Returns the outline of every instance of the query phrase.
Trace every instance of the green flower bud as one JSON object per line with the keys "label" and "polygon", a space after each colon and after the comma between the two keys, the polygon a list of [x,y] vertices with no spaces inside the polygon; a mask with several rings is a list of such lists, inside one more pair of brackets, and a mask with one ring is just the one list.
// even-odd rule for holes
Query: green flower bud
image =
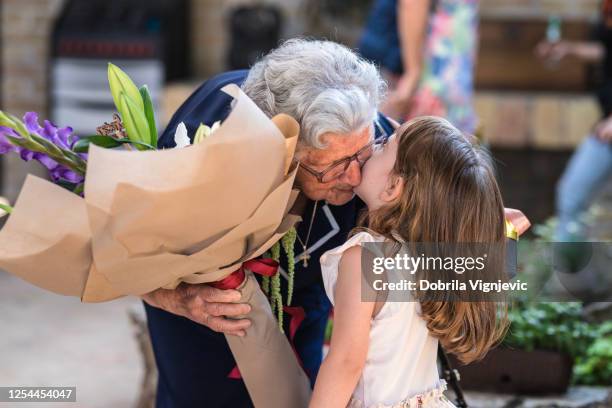
{"label": "green flower bud", "polygon": [[[121,93],[120,98],[120,102],[122,118],[129,139],[136,142],[140,142],[149,143],[150,139],[150,132],[147,120],[143,111],[131,97],[124,93]],[[140,150],[146,149],[144,147],[137,145],[135,146]]]}
{"label": "green flower bud", "polygon": [[121,94],[124,93],[130,98],[131,98],[135,105],[139,110],[144,112],[144,104],[139,90],[126,73],[112,63],[108,63],[108,79],[111,92],[115,105],[123,118],[126,113],[122,111],[121,102]]}

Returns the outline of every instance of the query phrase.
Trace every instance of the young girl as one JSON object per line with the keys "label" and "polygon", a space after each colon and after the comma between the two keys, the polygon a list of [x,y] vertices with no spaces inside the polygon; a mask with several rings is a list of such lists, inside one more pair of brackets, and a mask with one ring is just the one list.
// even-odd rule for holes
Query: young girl
{"label": "young girl", "polygon": [[354,407],[365,408],[455,407],[444,395],[446,384],[439,377],[437,366],[437,343],[466,363],[482,358],[501,338],[506,330],[505,308],[498,303],[445,301],[366,302],[362,300],[361,242],[477,242],[502,243],[505,237],[504,210],[500,193],[491,168],[483,154],[446,120],[434,117],[421,117],[402,125],[384,145],[378,147],[363,168],[362,182],[355,191],[369,208],[363,220],[365,227],[357,229],[345,244],[324,254],[321,258],[323,278],[327,294],[334,306],[334,327],[329,352],[318,373],[310,408]]}

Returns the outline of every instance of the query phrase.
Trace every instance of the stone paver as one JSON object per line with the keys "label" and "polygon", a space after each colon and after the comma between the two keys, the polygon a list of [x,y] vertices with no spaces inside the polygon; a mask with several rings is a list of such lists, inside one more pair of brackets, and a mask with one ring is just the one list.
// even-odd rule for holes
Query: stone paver
{"label": "stone paver", "polygon": [[[132,407],[137,401],[142,373],[141,358],[127,314],[127,310],[140,302],[134,298],[122,299],[102,304],[82,304],[78,299],[61,296],[46,292],[0,270],[0,386],[77,386],[77,403],[60,404],[56,403],[51,404],[54,408],[67,407],[111,407],[115,408]],[[16,404],[0,403],[0,407],[50,407],[49,403],[22,403]]]}
{"label": "stone paver", "polygon": [[466,400],[470,408],[607,408],[612,407],[612,388],[578,386],[576,387],[570,387],[566,394],[557,396],[518,396],[477,392],[466,392]]}

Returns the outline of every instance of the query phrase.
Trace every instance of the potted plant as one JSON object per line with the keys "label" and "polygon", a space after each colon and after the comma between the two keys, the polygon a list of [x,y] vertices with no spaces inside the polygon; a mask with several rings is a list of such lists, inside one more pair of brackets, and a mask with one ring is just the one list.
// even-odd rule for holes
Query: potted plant
{"label": "potted plant", "polygon": [[508,314],[510,325],[508,332],[500,346],[490,351],[483,360],[463,366],[454,358],[454,365],[459,368],[462,386],[467,389],[508,393],[539,394],[564,393],[570,384],[609,385],[612,377],[612,321],[601,323],[591,323],[586,320],[582,302],[542,302],[539,297],[539,291],[550,278],[551,269],[541,251],[551,242],[556,220],[552,219],[546,223],[534,227],[535,240],[523,240],[519,242],[520,261],[519,266],[521,280],[528,281],[538,289],[520,297],[510,306]]}

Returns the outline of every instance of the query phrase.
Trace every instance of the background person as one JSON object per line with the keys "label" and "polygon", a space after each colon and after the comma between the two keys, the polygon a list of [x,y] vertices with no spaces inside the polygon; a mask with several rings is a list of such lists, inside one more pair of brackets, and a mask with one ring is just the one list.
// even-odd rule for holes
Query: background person
{"label": "background person", "polygon": [[464,132],[474,133],[477,122],[473,104],[473,80],[477,43],[478,19],[478,0],[375,0],[358,47],[362,55],[378,64],[390,87],[389,95],[380,108],[384,114],[402,121],[418,116],[431,115],[444,117]]}
{"label": "background person", "polygon": [[555,237],[556,241],[578,241],[583,239],[583,226],[580,218],[588,206],[594,196],[612,175],[612,0],[605,0],[601,6],[601,19],[596,31],[596,39],[591,42],[560,41],[551,43],[545,40],[538,45],[536,51],[541,58],[554,62],[570,57],[602,64],[603,79],[597,90],[597,95],[602,115],[601,119],[573,154],[557,186],[556,207],[558,222]]}

